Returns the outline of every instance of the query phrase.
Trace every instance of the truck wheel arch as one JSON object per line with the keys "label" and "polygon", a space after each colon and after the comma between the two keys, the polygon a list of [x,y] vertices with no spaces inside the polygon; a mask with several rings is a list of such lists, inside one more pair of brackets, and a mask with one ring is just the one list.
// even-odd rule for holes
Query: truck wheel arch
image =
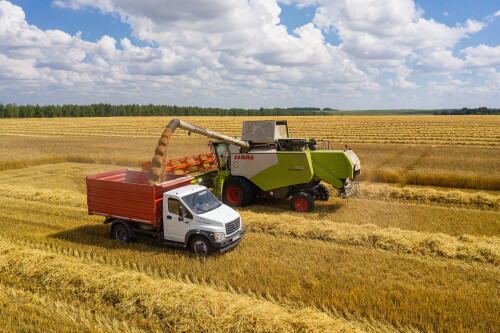
{"label": "truck wheel arch", "polygon": [[189,247],[190,242],[192,239],[193,238],[197,236],[202,236],[206,238],[211,244],[215,241],[213,234],[207,231],[201,230],[191,230],[187,232],[185,238],[185,246]]}

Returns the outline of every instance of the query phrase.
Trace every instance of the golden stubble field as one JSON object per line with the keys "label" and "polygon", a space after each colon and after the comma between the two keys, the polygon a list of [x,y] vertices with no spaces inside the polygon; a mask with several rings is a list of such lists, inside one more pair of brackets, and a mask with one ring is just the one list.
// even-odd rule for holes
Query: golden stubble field
{"label": "golden stubble field", "polygon": [[[290,213],[287,201],[264,201],[239,210],[249,231],[244,241],[230,253],[199,259],[186,252],[139,241],[124,246],[108,238],[109,225],[103,225],[100,217],[86,215],[85,175],[123,167],[136,167],[152,157],[159,135],[170,118],[158,117],[144,118],[0,119],[0,331],[37,331],[41,326],[47,331],[69,332],[230,331],[302,332],[353,331],[406,331],[491,332],[499,328],[500,292],[500,116],[407,116],[345,117],[289,117],[290,135],[332,140],[338,150],[348,143],[361,159],[363,174],[360,197],[349,202],[335,198],[317,204],[315,212],[308,214]],[[208,139],[177,130],[168,149],[171,158],[208,151]],[[242,121],[257,118],[229,117],[183,117],[187,121],[232,136],[239,136]]]}

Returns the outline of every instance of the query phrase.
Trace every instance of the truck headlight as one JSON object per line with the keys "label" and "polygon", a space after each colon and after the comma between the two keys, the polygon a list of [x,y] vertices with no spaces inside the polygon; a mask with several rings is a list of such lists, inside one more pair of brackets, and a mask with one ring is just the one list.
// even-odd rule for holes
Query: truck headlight
{"label": "truck headlight", "polygon": [[215,232],[214,235],[214,237],[216,241],[219,240],[223,240],[227,237],[225,237],[225,233],[223,232]]}

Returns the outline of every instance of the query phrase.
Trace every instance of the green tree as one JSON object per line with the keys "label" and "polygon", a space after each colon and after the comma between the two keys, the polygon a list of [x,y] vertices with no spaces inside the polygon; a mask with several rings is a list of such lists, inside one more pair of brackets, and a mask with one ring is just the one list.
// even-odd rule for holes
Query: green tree
{"label": "green tree", "polygon": [[7,104],[5,112],[6,117],[9,118],[13,118],[18,116],[17,109],[11,104]]}

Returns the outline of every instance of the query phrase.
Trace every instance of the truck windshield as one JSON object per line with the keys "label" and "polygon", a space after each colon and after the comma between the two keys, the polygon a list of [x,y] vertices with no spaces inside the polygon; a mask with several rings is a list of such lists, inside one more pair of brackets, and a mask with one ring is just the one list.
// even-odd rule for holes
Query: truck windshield
{"label": "truck windshield", "polygon": [[187,195],[182,198],[185,203],[194,213],[198,214],[207,212],[219,207],[221,204],[219,200],[208,190],[202,190],[204,191],[197,192]]}

